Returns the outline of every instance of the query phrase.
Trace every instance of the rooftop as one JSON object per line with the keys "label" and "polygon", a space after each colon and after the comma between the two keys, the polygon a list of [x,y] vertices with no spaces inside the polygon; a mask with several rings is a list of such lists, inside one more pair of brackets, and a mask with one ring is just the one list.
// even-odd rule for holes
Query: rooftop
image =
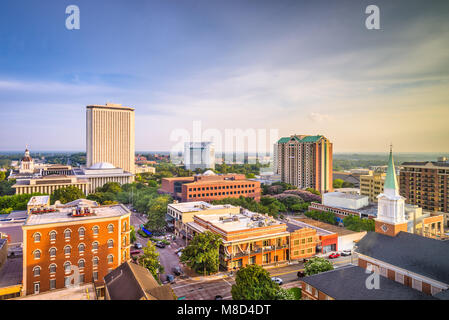
{"label": "rooftop", "polygon": [[295,220],[303,223],[308,225],[309,227],[314,228],[320,228],[328,231],[331,233],[335,233],[339,235],[340,236],[357,233],[343,227],[341,227],[333,225],[319,221],[307,218],[296,218]]}
{"label": "rooftop", "polygon": [[0,269],[0,288],[5,287],[13,286],[22,284],[23,266],[23,260],[22,256],[17,256],[15,257],[8,257],[4,265]]}
{"label": "rooftop", "polygon": [[[73,202],[73,205],[69,206],[57,207],[58,211],[49,213],[41,214],[33,214],[29,216],[23,226],[24,227],[36,225],[43,225],[53,223],[63,223],[77,221],[97,219],[105,218],[110,217],[117,217],[131,213],[123,204],[114,205],[97,207],[92,206],[86,202],[84,206],[82,205],[83,201],[77,199],[77,202]],[[92,215],[75,217],[71,216],[73,211],[77,206],[88,207],[92,209],[93,213]]]}
{"label": "rooftop", "polygon": [[344,199],[358,200],[360,199],[369,198],[366,196],[357,194],[340,192],[329,192],[322,195],[325,197],[332,197]]}
{"label": "rooftop", "polygon": [[183,212],[181,213],[190,212],[199,212],[212,209],[217,209],[234,208],[234,206],[230,205],[213,205],[209,203],[202,201],[197,201],[195,202],[185,202],[169,204],[169,206],[178,211]]}
{"label": "rooftop", "polygon": [[435,300],[435,298],[419,291],[382,276],[379,277],[380,281],[379,289],[371,290],[366,287],[366,280],[368,276],[364,268],[352,265],[348,265],[337,269],[302,278],[302,281],[314,287],[320,291],[333,298],[339,300]]}
{"label": "rooftop", "polygon": [[34,196],[29,200],[28,205],[44,205],[49,203],[50,197],[51,196]]}
{"label": "rooftop", "polygon": [[389,236],[373,232],[369,232],[359,241],[357,251],[362,254],[415,273],[444,283],[449,285],[449,242],[429,238],[406,232],[400,232],[394,237]]}

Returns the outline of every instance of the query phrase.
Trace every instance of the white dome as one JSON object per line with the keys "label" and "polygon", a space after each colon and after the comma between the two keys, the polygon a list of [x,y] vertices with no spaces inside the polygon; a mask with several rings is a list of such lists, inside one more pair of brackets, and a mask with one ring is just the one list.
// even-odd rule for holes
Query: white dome
{"label": "white dome", "polygon": [[89,168],[90,169],[115,169],[115,166],[110,163],[106,162],[98,162],[100,163],[96,163]]}
{"label": "white dome", "polygon": [[217,175],[211,170],[207,170],[207,171],[202,174],[208,176],[215,175]]}

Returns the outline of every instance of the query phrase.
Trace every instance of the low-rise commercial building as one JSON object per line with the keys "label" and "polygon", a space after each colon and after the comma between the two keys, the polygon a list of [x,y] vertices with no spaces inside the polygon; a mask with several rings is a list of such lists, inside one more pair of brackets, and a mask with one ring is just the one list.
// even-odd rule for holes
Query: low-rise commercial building
{"label": "low-rise commercial building", "polygon": [[99,292],[102,289],[104,276],[123,262],[130,258],[130,218],[131,212],[123,205],[99,206],[94,201],[84,200],[78,200],[58,207],[56,212],[37,214],[30,214],[22,227],[23,233],[23,289],[25,295],[38,293],[67,287],[73,284],[93,282]]}
{"label": "low-rise commercial building", "polygon": [[193,201],[205,201],[209,202],[214,200],[218,200],[226,198],[238,198],[241,196],[251,198],[256,201],[260,200],[261,193],[260,182],[256,181],[247,180],[244,174],[234,174],[218,175],[209,170],[201,175],[196,175],[192,177],[168,178],[162,179],[162,184],[160,192],[170,194],[177,200],[182,202]]}
{"label": "low-rise commercial building", "polygon": [[316,252],[316,248],[319,243],[319,239],[315,229],[298,226],[291,231],[287,230],[287,224],[276,220],[269,216],[252,212],[243,208],[240,214],[228,214],[194,215],[194,221],[187,223],[187,236],[190,240],[195,234],[210,231],[219,235],[222,239],[222,244],[219,250],[219,259],[221,268],[227,270],[231,270],[247,266],[253,264],[264,266],[282,263],[314,256]]}
{"label": "low-rise commercial building", "polygon": [[50,210],[50,196],[32,196],[27,204],[27,212],[28,214],[33,213],[39,213],[41,212]]}

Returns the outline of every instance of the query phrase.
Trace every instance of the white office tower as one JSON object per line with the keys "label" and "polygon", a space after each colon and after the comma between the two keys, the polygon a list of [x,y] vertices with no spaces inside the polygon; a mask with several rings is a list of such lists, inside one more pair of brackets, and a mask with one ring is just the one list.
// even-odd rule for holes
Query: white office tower
{"label": "white office tower", "polygon": [[214,146],[212,142],[186,142],[184,150],[184,162],[185,168],[189,170],[202,169],[206,169],[208,168],[215,169],[215,153]]}

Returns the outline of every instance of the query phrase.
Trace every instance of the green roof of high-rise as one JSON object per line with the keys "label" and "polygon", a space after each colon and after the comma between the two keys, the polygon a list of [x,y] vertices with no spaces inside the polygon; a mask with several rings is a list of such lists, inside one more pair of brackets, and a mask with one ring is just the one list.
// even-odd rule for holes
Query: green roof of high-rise
{"label": "green roof of high-rise", "polygon": [[299,136],[295,136],[297,135],[290,137],[283,137],[278,140],[278,143],[288,143],[293,137],[296,141],[301,142],[316,142],[320,140],[320,139],[324,137],[322,135],[310,136],[305,136],[304,138],[300,139]]}

